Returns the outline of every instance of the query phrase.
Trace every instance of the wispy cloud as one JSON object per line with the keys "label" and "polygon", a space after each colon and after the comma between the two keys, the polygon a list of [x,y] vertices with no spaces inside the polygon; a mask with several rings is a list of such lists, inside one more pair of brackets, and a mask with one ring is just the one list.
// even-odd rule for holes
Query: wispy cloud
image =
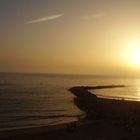
{"label": "wispy cloud", "polygon": [[48,16],[36,19],[25,22],[24,24],[31,24],[43,22],[52,20],[60,18],[65,14],[58,14],[56,15]]}
{"label": "wispy cloud", "polygon": [[95,13],[97,14],[89,15],[81,17],[81,19],[86,20],[99,19],[100,19],[106,16],[106,13]]}

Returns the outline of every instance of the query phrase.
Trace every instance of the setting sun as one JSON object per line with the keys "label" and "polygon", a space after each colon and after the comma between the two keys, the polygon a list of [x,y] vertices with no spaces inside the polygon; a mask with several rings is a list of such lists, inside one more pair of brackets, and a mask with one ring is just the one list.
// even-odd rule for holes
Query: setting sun
{"label": "setting sun", "polygon": [[138,48],[134,48],[132,51],[132,59],[134,64],[140,67],[140,47],[136,47]]}
{"label": "setting sun", "polygon": [[128,41],[128,42],[124,51],[125,62],[129,64],[127,65],[131,65],[131,66],[136,68],[140,68],[140,42],[137,38],[137,40]]}

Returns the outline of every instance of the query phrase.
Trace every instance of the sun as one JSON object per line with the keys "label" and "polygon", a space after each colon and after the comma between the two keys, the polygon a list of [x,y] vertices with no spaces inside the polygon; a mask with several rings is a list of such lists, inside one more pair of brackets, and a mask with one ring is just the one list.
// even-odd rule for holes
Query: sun
{"label": "sun", "polygon": [[124,54],[125,58],[125,62],[129,64],[127,65],[131,65],[131,66],[136,68],[140,68],[140,39],[136,39],[138,40],[132,40],[130,41],[129,39],[126,46],[125,47]]}
{"label": "sun", "polygon": [[135,65],[140,66],[140,47],[135,47],[133,48],[131,54],[132,52],[132,60]]}

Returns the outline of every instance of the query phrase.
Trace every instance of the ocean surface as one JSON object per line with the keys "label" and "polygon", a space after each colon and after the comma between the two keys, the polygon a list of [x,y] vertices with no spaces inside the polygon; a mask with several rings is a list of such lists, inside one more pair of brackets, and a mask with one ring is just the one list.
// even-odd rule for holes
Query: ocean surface
{"label": "ocean surface", "polygon": [[80,111],[73,103],[74,95],[67,90],[74,86],[87,86],[110,85],[126,85],[126,87],[122,88],[104,89],[100,90],[90,91],[100,96],[108,97],[114,98],[119,97],[119,98],[135,100],[140,100],[140,78],[123,78],[103,76],[93,76],[59,75],[37,74],[26,74],[4,73],[0,73],[0,130],[21,128],[32,127],[51,125],[67,122],[75,121],[79,115],[84,115],[84,112]]}

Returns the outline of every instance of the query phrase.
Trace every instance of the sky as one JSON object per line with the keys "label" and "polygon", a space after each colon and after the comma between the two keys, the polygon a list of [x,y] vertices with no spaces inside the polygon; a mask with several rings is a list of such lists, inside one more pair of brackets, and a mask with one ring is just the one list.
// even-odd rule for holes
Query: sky
{"label": "sky", "polygon": [[140,15],[139,0],[0,0],[0,72],[22,72],[45,73],[83,74],[99,74],[106,75],[104,74],[119,75],[130,74],[140,75]]}

